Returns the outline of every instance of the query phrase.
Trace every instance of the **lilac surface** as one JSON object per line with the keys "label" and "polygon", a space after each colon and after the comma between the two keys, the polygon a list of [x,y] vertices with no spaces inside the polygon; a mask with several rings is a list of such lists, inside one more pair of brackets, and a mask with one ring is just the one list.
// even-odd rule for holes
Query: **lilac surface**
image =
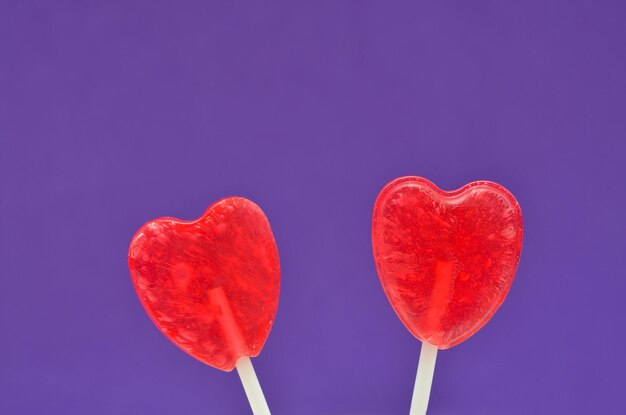
{"label": "lilac surface", "polygon": [[163,214],[192,220],[216,199],[231,194],[249,197],[262,207],[272,223],[282,262],[282,290],[276,321],[262,354],[253,361],[271,407],[276,414],[407,414],[420,345],[399,322],[383,294],[372,260],[370,233],[372,207],[380,187],[398,175],[421,175],[447,190],[477,179],[497,181],[514,193],[524,211],[525,237],[520,268],[507,300],[489,324],[467,342],[439,354],[430,406],[432,414],[623,413],[626,361],[624,252],[626,247],[626,143],[626,3],[620,1],[486,2],[312,2],[308,5],[273,3],[111,1],[95,3],[7,1],[0,2],[0,277],[0,413],[127,414],[240,414],[249,411],[237,376],[209,368],[181,352],[158,332],[142,309],[132,287],[126,263],[127,246],[134,232],[145,222]]}

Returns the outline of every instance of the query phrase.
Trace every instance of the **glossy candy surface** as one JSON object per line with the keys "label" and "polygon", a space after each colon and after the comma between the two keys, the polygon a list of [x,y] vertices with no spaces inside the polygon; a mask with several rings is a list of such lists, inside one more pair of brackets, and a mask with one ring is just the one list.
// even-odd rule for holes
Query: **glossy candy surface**
{"label": "glossy candy surface", "polygon": [[521,252],[523,228],[521,209],[513,196],[503,187],[495,183],[482,181],[470,183],[457,190],[449,192],[443,191],[427,180],[419,177],[402,177],[391,182],[382,190],[375,203],[372,233],[374,255],[378,273],[388,299],[402,322],[415,337],[443,349],[459,344],[479,330],[492,316],[504,300],[513,281]]}
{"label": "glossy candy surface", "polygon": [[181,349],[203,362],[219,369],[231,371],[240,356],[258,356],[272,326],[278,302],[280,283],[280,272],[278,252],[268,220],[257,205],[245,198],[229,197],[212,204],[198,220],[184,221],[172,218],[161,218],[145,224],[134,237],[129,248],[129,266],[133,283],[143,306],[158,328]]}

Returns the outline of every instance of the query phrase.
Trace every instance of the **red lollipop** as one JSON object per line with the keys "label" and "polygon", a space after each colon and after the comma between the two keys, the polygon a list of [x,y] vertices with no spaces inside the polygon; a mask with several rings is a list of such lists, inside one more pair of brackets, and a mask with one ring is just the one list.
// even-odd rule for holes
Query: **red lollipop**
{"label": "red lollipop", "polygon": [[372,230],[373,250],[378,273],[385,292],[393,308],[408,330],[423,343],[411,414],[425,413],[427,405],[437,349],[445,349],[461,343],[479,330],[492,316],[505,299],[513,280],[521,253],[523,228],[521,209],[513,196],[503,187],[493,182],[481,181],[470,183],[455,191],[442,191],[426,179],[418,177],[403,177],[395,180],[384,187],[375,204]]}
{"label": "red lollipop", "polygon": [[270,413],[248,357],[259,355],[272,326],[277,307],[280,285],[280,270],[278,252],[269,223],[261,209],[251,201],[237,196],[219,200],[210,206],[201,217],[193,221],[184,221],[172,218],[161,218],[145,224],[133,238],[129,250],[129,266],[133,283],[144,308],[160,331],[182,350],[204,363],[225,371],[237,368],[255,413]]}

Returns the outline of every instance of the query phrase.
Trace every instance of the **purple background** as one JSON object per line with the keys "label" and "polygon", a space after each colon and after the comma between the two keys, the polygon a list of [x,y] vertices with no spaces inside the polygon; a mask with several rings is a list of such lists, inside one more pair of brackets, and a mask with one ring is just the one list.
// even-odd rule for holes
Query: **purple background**
{"label": "purple background", "polygon": [[261,356],[253,360],[270,405],[275,414],[402,414],[408,411],[420,343],[405,330],[389,306],[378,281],[371,254],[370,224],[373,202],[383,184],[400,175],[422,175],[448,190],[478,179],[494,180],[512,190],[525,214],[525,243],[517,278],[506,302],[490,323],[470,340],[439,355],[431,402],[431,414],[625,413],[625,317],[626,191],[626,7],[624,1],[496,1],[408,3],[324,1],[303,5],[280,3],[112,1],[98,3],[6,1],[0,3],[0,413],[123,414],[242,414],[249,410],[237,375],[212,369],[183,354],[157,331],[137,301],[128,273],[126,259],[130,236],[147,220],[166,215],[194,219],[215,199],[234,193],[259,202],[272,223],[282,259],[282,291],[276,323]]}

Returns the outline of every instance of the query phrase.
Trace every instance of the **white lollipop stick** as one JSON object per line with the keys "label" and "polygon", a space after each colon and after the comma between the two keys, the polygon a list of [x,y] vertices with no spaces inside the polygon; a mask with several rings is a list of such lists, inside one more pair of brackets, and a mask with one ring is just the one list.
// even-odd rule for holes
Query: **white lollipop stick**
{"label": "white lollipop stick", "polygon": [[422,415],[426,414],[434,372],[434,370],[438,348],[424,341],[422,344],[415,383],[410,410],[410,415]]}
{"label": "white lollipop stick", "polygon": [[[237,362],[235,366],[242,382],[247,397],[254,415],[271,415],[271,414],[252,364],[250,358],[246,356],[242,356]],[[209,291],[209,296],[214,304],[218,304],[222,312],[220,321],[227,338],[228,338],[234,351],[238,354],[245,350],[245,346],[243,342],[243,338],[229,302],[222,287],[218,287]]]}
{"label": "white lollipop stick", "polygon": [[241,380],[247,397],[254,415],[271,415],[269,408],[251,362],[250,358],[244,356],[239,359],[235,365]]}

